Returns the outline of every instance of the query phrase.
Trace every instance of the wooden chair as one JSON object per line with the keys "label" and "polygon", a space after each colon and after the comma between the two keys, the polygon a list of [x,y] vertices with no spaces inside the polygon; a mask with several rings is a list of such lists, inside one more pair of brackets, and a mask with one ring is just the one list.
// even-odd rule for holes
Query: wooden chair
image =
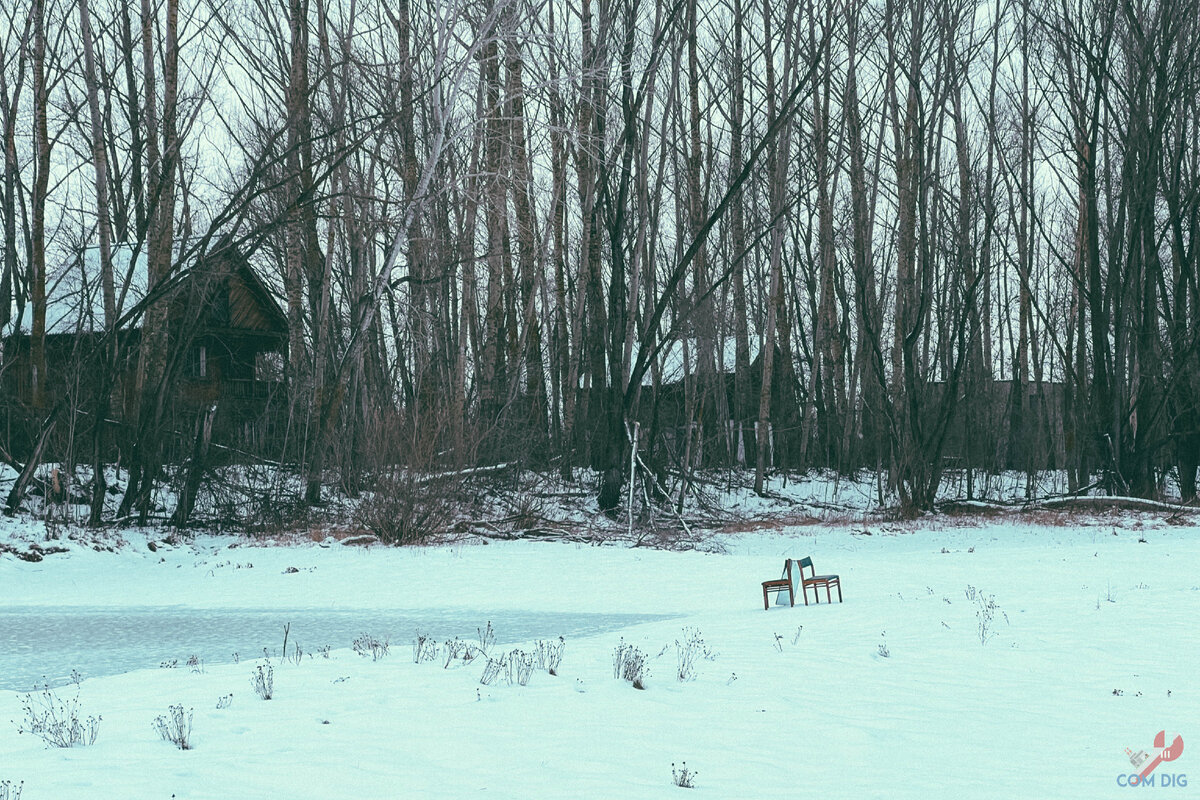
{"label": "wooden chair", "polygon": [[[819,588],[823,586],[827,593],[827,602],[831,603],[831,587],[837,586],[839,595],[839,603],[842,603],[842,592],[838,575],[816,575],[814,566],[811,557],[807,557],[798,560],[801,581],[805,604],[808,605],[807,591],[810,586],[814,589],[814,601],[819,604]],[[805,578],[806,567],[812,574]]]}
{"label": "wooden chair", "polygon": [[792,559],[786,559],[783,574],[780,579],[775,579],[762,582],[764,610],[769,610],[768,594],[773,593],[778,594],[785,591],[789,594],[790,605],[794,607],[794,588],[792,574]]}

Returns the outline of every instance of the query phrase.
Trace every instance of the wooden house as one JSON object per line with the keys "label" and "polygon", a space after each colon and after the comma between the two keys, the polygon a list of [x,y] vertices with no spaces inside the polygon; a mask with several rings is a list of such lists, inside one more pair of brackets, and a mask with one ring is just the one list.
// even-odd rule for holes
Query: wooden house
{"label": "wooden house", "polygon": [[[242,255],[226,247],[217,254],[184,267],[166,297],[168,332],[164,405],[168,429],[187,434],[193,429],[189,420],[215,406],[214,439],[244,448],[266,444],[274,435],[276,409],[282,408],[283,372],[287,340],[287,319],[274,295]],[[72,408],[86,418],[101,387],[100,346],[104,329],[103,303],[98,286],[98,263],[93,250],[48,281],[45,348],[47,403],[58,401],[66,392],[70,397]],[[0,436],[15,457],[26,448],[41,411],[33,406],[29,308],[5,340],[0,379]],[[136,420],[139,397],[136,390],[143,315],[137,314],[116,332],[118,359],[109,376],[115,401],[111,415],[129,431]],[[119,317],[127,314],[147,296],[146,260],[119,247],[114,254]]]}
{"label": "wooden house", "polygon": [[[680,338],[669,342],[658,355],[659,385],[655,388],[651,370],[643,377],[640,412],[643,437],[657,436],[675,457],[681,457],[686,448],[693,466],[725,464],[730,460],[753,464],[756,432],[754,419],[747,420],[740,429],[734,420],[736,373],[736,341],[732,336],[712,341],[713,370],[709,377],[713,384],[705,390],[698,385],[698,339]],[[789,464],[799,438],[801,389],[794,368],[776,346],[771,381],[771,411],[767,438],[770,449],[768,462],[773,465]],[[743,377],[752,394],[752,417],[757,417],[763,371],[762,356],[756,338],[750,341],[750,363]],[[689,416],[688,392],[697,392],[695,411]]]}

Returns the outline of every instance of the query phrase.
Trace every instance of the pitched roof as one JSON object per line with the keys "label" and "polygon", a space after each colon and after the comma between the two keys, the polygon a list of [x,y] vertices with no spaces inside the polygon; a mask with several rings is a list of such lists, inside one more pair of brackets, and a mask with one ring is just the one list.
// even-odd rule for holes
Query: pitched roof
{"label": "pitched roof", "polygon": [[[46,334],[99,333],[105,329],[104,299],[101,287],[99,247],[89,247],[83,251],[80,258],[61,266],[46,278]],[[237,255],[232,266],[244,286],[245,302],[235,303],[245,319],[237,318],[233,326],[264,330],[286,330],[286,318],[272,292],[245,259]],[[144,250],[138,252],[130,245],[113,246],[114,287],[118,319],[144,299],[148,290],[148,260]],[[17,320],[14,308],[12,331],[27,335],[32,331],[32,308],[27,302],[22,319]],[[191,264],[186,272],[192,275],[205,275],[208,263]],[[141,316],[122,326],[128,329],[141,328]]]}
{"label": "pitched roof", "polygon": [[[670,341],[658,355],[662,378],[665,383],[673,383],[683,380],[686,374],[694,373],[697,368],[699,344],[696,337],[680,337]],[[734,374],[736,367],[736,337],[728,336],[720,340],[714,340],[712,344],[714,352],[715,367],[723,374]],[[757,339],[751,336],[750,345],[751,360],[756,357],[758,349]],[[642,386],[649,386],[652,382],[651,373],[648,369],[642,380]],[[630,361],[637,361],[639,347],[635,344]]]}

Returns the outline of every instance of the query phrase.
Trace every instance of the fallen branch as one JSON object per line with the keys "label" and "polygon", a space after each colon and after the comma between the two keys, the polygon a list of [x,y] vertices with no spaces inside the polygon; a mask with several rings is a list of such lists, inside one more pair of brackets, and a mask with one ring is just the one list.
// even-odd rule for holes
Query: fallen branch
{"label": "fallen branch", "polygon": [[460,470],[432,473],[423,476],[416,481],[419,484],[430,482],[444,478],[464,478],[478,475],[489,474],[504,471],[514,466],[514,464],[505,462],[501,464],[470,468]]}
{"label": "fallen branch", "polygon": [[1035,504],[1029,507],[1035,509],[1039,508],[1049,510],[1082,508],[1127,510],[1136,511],[1168,511],[1174,513],[1197,513],[1200,509],[1194,506],[1169,503],[1134,497],[1120,496],[1089,496],[1085,497],[1067,497],[1044,501],[1039,504]]}

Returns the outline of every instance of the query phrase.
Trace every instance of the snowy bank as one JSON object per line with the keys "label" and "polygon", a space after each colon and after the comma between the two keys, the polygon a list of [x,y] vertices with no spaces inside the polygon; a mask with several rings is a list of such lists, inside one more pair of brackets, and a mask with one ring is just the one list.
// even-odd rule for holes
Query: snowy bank
{"label": "snowy bank", "polygon": [[[744,798],[796,792],[855,798],[1121,797],[1117,777],[1134,771],[1124,749],[1145,750],[1163,729],[1200,742],[1200,694],[1193,675],[1200,653],[1194,621],[1200,608],[1200,540],[1195,529],[1127,516],[1119,527],[1095,518],[1087,525],[1033,527],[1003,521],[956,527],[812,527],[726,536],[723,555],[525,541],[406,549],[303,546],[262,548],[249,541],[201,537],[192,544],[150,551],[130,533],[130,545],[111,553],[79,547],[36,564],[0,556],[0,604],[28,609],[34,625],[38,609],[154,607],[280,610],[279,635],[265,642],[274,677],[274,699],[259,700],[249,680],[260,658],[186,667],[187,652],[162,652],[159,660],[177,664],[90,678],[85,665],[57,665],[85,673],[78,691],[82,714],[102,716],[94,746],[48,749],[38,737],[21,733],[23,692],[0,690],[0,780],[24,781],[23,800],[94,798],[237,798],[279,793],[292,798],[678,797],[671,764],[694,770],[697,797]],[[445,641],[459,632],[429,626],[439,657],[414,664],[411,630],[366,631],[391,640],[389,655],[374,661],[349,649],[359,630],[347,630],[340,641],[305,641],[300,664],[281,658],[282,625],[326,609],[405,609],[433,621],[477,614],[479,627],[499,613],[626,614],[651,621],[585,636],[568,636],[557,676],[535,668],[525,685],[481,684],[487,658],[444,666]],[[844,604],[762,608],[760,581],[778,576],[784,558],[812,555],[819,571],[841,574]],[[192,749],[183,752],[160,738],[151,723],[175,703],[194,710]],[[620,644],[637,647],[648,659],[644,692],[613,676],[613,655]],[[498,629],[492,657],[562,634],[551,626],[519,643]],[[691,680],[678,681],[680,650],[690,638],[703,640]],[[1197,756],[1189,751],[1157,772],[1186,775]],[[1171,786],[1170,797],[1196,790]]]}

